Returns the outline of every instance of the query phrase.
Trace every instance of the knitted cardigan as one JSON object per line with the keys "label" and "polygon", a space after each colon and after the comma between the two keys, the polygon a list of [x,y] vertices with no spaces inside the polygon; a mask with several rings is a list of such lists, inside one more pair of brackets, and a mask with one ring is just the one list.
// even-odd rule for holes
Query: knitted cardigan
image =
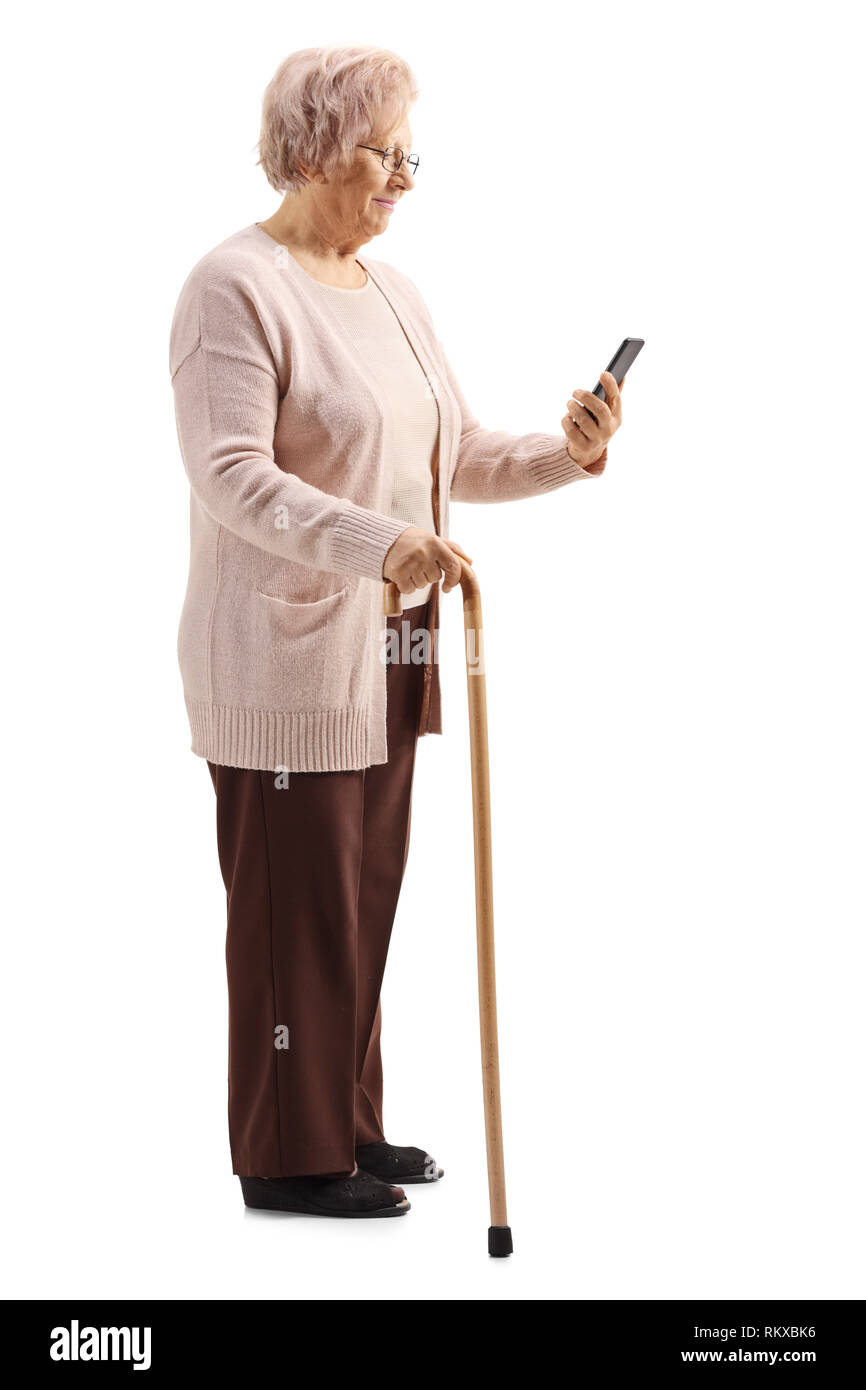
{"label": "knitted cardigan", "polygon": [[[393,468],[382,388],[299,262],[256,223],[224,239],[197,262],[182,286],[170,329],[170,367],[179,445],[191,490],[191,560],[177,651],[195,753],[219,765],[293,772],[359,769],[387,761],[385,631],[382,566],[388,550],[409,523],[389,515]],[[485,503],[527,498],[603,472],[604,458],[587,471],[570,459],[564,437],[536,432],[520,436],[482,428],[463,397],[418,289],[404,272],[360,254],[356,258],[390,302],[426,375],[440,413],[439,445],[432,474],[436,533],[448,537],[449,499]],[[419,735],[442,732],[438,642],[425,668]],[[433,585],[428,621],[435,631],[440,589]]]}

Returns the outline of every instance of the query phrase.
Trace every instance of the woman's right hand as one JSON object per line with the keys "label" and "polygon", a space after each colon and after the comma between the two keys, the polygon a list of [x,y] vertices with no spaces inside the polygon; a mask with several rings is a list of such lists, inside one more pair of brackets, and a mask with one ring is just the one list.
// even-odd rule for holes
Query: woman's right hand
{"label": "woman's right hand", "polygon": [[462,569],[457,555],[471,564],[471,557],[455,542],[444,539],[411,524],[400,534],[387,553],[383,565],[383,579],[393,581],[403,593],[410,593],[444,577],[443,592],[448,592],[459,583]]}

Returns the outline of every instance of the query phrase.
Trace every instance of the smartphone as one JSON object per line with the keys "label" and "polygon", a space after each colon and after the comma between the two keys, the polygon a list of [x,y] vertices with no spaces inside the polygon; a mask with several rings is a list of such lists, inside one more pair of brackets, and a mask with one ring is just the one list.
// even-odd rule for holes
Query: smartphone
{"label": "smartphone", "polygon": [[[622,381],[642,348],[645,340],[638,338],[626,338],[622,342],[608,365],[607,370],[611,372],[618,383]],[[606,396],[603,384],[599,381],[591,393],[604,402]],[[593,414],[592,419],[597,419]]]}

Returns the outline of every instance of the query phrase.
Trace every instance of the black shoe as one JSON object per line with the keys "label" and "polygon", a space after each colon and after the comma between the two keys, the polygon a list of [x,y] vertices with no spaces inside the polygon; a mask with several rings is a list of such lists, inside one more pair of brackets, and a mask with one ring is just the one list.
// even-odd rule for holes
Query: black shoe
{"label": "black shoe", "polygon": [[444,1169],[440,1168],[428,1153],[419,1148],[394,1146],[383,1140],[376,1143],[356,1147],[355,1158],[359,1168],[388,1183],[393,1182],[409,1184],[418,1184],[438,1181],[444,1174]]}
{"label": "black shoe", "polygon": [[331,1178],[309,1177],[280,1177],[267,1179],[241,1176],[240,1181],[246,1206],[254,1209],[346,1218],[369,1218],[401,1216],[410,1210],[410,1204],[404,1195],[368,1172],[360,1171],[349,1177]]}

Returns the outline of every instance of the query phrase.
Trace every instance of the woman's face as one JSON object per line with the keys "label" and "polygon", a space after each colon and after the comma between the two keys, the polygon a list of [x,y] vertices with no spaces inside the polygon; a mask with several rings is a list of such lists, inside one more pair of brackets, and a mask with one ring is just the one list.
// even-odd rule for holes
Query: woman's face
{"label": "woman's face", "polygon": [[[365,242],[385,231],[391,218],[396,215],[399,202],[414,186],[414,180],[405,158],[398,171],[389,171],[382,166],[382,155],[366,148],[355,148],[353,163],[346,175],[338,181],[317,185],[318,201],[336,241]],[[398,125],[381,128],[362,142],[383,150],[390,146],[399,146],[407,155],[412,149],[412,135],[408,120],[405,116]]]}

